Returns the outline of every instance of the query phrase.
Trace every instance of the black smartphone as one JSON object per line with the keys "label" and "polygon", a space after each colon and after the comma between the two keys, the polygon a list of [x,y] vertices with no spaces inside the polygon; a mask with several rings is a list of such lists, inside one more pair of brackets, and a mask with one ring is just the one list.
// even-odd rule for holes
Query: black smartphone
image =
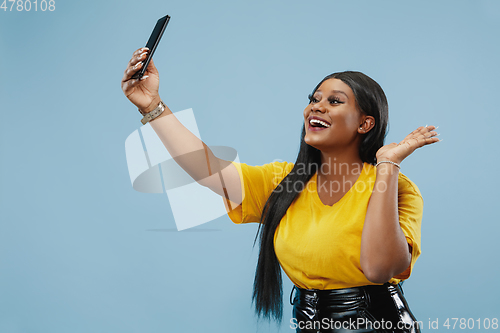
{"label": "black smartphone", "polygon": [[170,19],[170,15],[166,15],[158,20],[151,34],[146,46],[149,50],[147,57],[143,62],[143,65],[139,71],[135,73],[132,77],[134,79],[138,79],[142,78],[157,47],[161,38]]}

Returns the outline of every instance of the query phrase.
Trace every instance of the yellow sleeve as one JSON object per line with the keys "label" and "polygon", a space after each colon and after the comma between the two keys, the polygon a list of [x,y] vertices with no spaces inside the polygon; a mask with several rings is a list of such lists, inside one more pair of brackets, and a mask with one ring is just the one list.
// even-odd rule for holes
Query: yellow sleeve
{"label": "yellow sleeve", "polygon": [[400,225],[412,250],[411,262],[408,268],[402,273],[394,276],[394,279],[403,280],[409,278],[413,267],[417,259],[421,253],[421,226],[423,211],[423,199],[417,186],[403,174],[401,172],[398,181],[398,209]]}
{"label": "yellow sleeve", "polygon": [[225,198],[223,197],[230,219],[236,224],[252,222],[260,222],[262,211],[267,200],[280,181],[286,176],[290,163],[286,162],[274,162],[259,166],[251,166],[244,163],[238,163],[233,161],[232,163],[236,168],[240,177],[242,192],[242,200],[241,204],[231,210],[228,205]]}

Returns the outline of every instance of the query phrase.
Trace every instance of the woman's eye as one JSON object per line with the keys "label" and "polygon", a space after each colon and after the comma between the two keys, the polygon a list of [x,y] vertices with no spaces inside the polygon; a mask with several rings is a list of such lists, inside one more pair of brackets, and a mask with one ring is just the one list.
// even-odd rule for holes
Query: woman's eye
{"label": "woman's eye", "polygon": [[[339,104],[343,104],[345,102],[343,102],[339,99],[335,97],[332,97],[328,98],[329,103],[333,105]],[[319,103],[321,99],[321,97],[317,97],[309,95],[308,98],[311,104]]]}
{"label": "woman's eye", "polygon": [[332,104],[342,104],[343,102],[336,98],[333,98],[328,101]]}
{"label": "woman's eye", "polygon": [[310,104],[318,103],[319,101],[317,98],[311,95],[309,95],[308,98],[310,102]]}

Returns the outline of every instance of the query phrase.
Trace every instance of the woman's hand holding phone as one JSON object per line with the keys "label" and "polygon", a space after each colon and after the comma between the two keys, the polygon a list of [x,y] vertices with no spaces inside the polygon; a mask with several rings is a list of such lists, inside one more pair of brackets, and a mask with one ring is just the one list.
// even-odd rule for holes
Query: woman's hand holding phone
{"label": "woman's hand holding phone", "polygon": [[133,79],[132,76],[142,68],[143,62],[147,57],[149,49],[143,47],[135,51],[124,73],[121,83],[122,90],[127,98],[143,112],[149,112],[155,108],[159,103],[161,99],[158,92],[159,86],[159,74],[151,58],[144,76],[140,79]]}

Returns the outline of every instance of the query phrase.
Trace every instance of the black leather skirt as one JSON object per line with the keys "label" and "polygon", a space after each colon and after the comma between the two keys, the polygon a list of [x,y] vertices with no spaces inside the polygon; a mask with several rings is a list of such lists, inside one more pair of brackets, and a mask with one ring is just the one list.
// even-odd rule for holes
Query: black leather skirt
{"label": "black leather skirt", "polygon": [[[387,283],[383,285],[374,285],[330,290],[302,289],[294,286],[290,298],[290,302],[293,306],[293,316],[289,326],[298,333],[355,333],[367,332],[387,333],[391,332],[410,333],[420,333],[419,324],[411,312],[404,296],[400,285],[394,285]],[[292,298],[294,290],[296,295]]]}

